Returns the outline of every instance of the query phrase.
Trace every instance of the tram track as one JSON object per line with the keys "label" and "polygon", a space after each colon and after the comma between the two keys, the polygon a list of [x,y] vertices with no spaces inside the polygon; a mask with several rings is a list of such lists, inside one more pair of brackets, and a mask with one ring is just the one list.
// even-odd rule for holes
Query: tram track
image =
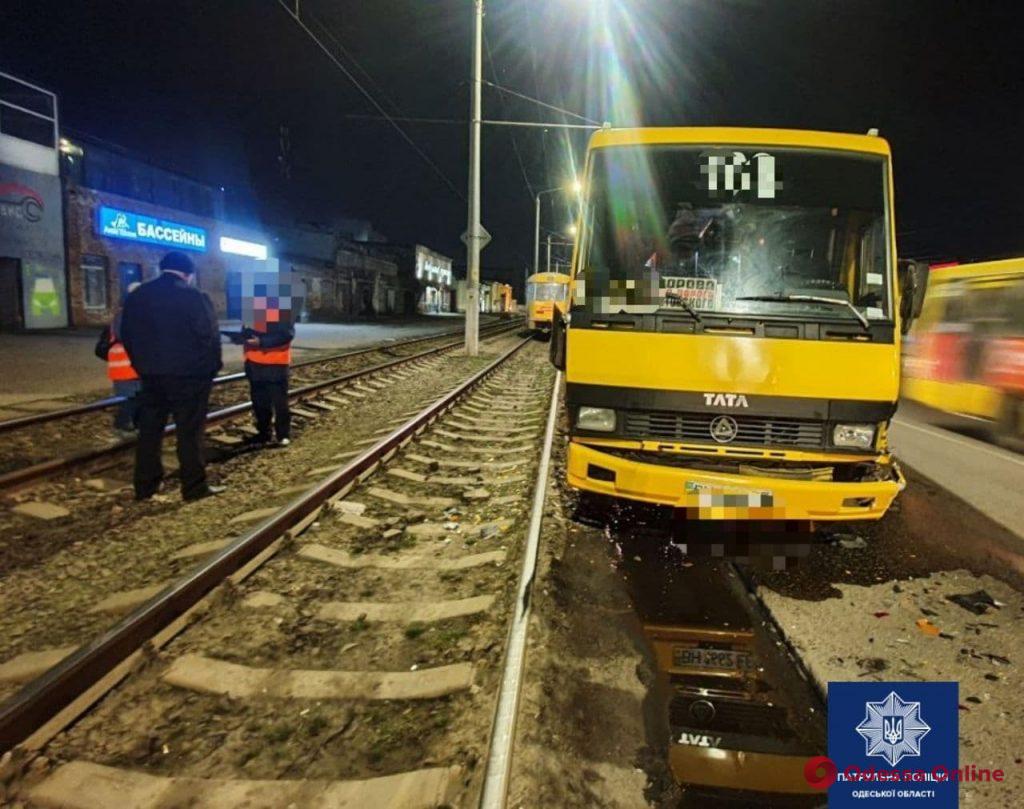
{"label": "tram track", "polygon": [[[81,405],[0,421],[0,491],[101,459],[133,446],[134,439],[115,439],[108,437],[107,410],[121,402],[121,397],[110,397]],[[450,331],[377,345],[295,363],[292,368],[290,397],[296,401],[323,388],[409,362],[461,344]],[[216,376],[207,423],[214,423],[251,410],[244,372]],[[492,323],[482,330],[482,336],[498,334],[515,328],[521,324]],[[51,458],[53,446],[69,447],[75,448],[63,458]],[[440,346],[418,351],[419,346],[440,341]],[[173,434],[173,424],[167,428]]]}
{"label": "tram track", "polygon": [[[100,806],[113,796],[132,805],[152,805],[141,796],[187,794],[201,806],[244,796],[256,805],[314,805],[304,798],[397,806],[472,805],[480,795],[509,616],[523,594],[509,568],[524,550],[520,534],[540,516],[526,494],[544,461],[538,458],[546,411],[551,422],[551,373],[530,340],[522,341],[395,428],[249,532],[210,554],[195,569],[31,683],[0,708],[0,739],[20,746],[7,763],[7,789],[38,805]],[[152,731],[175,741],[157,747],[127,737],[148,725],[124,720],[155,700]],[[53,739],[61,728],[126,677],[124,684],[70,732]],[[24,776],[26,763],[47,744],[44,762]],[[215,674],[212,681],[188,679],[202,669]],[[268,737],[281,739],[269,762]],[[208,734],[216,727],[219,743],[211,747]],[[224,665],[237,676],[222,677]]]}
{"label": "tram track", "polygon": [[[21,495],[33,502],[64,504],[70,514],[58,520],[31,519],[10,509],[0,512],[0,576],[0,664],[43,647],[73,645],[82,633],[95,632],[153,593],[153,583],[181,576],[195,561],[194,545],[202,545],[209,535],[237,536],[277,504],[309,488],[311,482],[342,467],[347,460],[471,373],[518,337],[507,335],[487,339],[481,358],[469,358],[457,351],[438,353],[341,389],[337,396],[325,392],[320,400],[328,410],[308,409],[312,417],[294,428],[293,446],[283,450],[226,452],[217,467],[218,477],[229,486],[222,495],[192,504],[182,501],[175,492],[140,503],[131,501],[130,466],[120,457],[108,459],[111,469],[90,469],[95,478],[72,477],[39,482]],[[12,687],[0,677],[0,699]],[[103,483],[104,489],[91,488],[89,483]]]}

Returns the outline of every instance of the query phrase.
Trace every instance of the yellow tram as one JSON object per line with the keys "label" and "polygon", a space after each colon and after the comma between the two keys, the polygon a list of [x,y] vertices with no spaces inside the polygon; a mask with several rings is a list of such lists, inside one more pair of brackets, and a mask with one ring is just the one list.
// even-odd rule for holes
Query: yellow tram
{"label": "yellow tram", "polygon": [[532,274],[526,281],[526,304],[528,329],[550,330],[554,308],[558,306],[564,306],[568,296],[570,276],[562,273],[547,272]]}

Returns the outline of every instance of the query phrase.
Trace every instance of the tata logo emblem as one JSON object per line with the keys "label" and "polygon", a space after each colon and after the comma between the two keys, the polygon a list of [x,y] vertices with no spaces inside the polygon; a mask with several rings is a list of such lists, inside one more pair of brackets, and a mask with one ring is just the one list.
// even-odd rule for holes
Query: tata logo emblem
{"label": "tata logo emblem", "polygon": [[917,757],[921,755],[921,740],[932,728],[921,718],[921,702],[904,701],[896,692],[891,692],[882,702],[865,702],[865,718],[855,729],[865,739],[866,755],[882,757],[894,768],[903,757]]}
{"label": "tata logo emblem", "polygon": [[710,424],[710,433],[712,438],[719,443],[728,443],[735,439],[738,432],[738,426],[736,421],[732,416],[722,415],[713,419]]}
{"label": "tata logo emblem", "polygon": [[708,748],[715,748],[719,747],[722,741],[722,737],[686,732],[682,732],[678,740],[678,744]]}
{"label": "tata logo emblem", "polygon": [[725,393],[703,393],[706,406],[711,406],[737,408],[747,408],[749,405],[745,396],[741,394]]}

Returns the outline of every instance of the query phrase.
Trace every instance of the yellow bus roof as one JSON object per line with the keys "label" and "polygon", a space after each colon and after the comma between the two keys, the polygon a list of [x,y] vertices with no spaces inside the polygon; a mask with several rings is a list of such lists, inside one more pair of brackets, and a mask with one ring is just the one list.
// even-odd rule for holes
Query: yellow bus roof
{"label": "yellow bus roof", "polygon": [[527,278],[527,283],[561,283],[566,284],[571,281],[571,276],[567,274],[557,273],[537,273],[532,275]]}
{"label": "yellow bus roof", "polygon": [[888,142],[880,136],[801,130],[731,127],[647,127],[643,128],[608,128],[595,131],[590,140],[589,149],[623,145],[662,144],[741,145],[786,146],[842,150],[871,153],[886,156],[891,154]]}
{"label": "yellow bus roof", "polygon": [[1010,259],[973,263],[937,268],[930,271],[930,282],[945,283],[969,279],[1004,279],[1008,276],[1017,276],[1024,275],[1024,258],[1012,258]]}

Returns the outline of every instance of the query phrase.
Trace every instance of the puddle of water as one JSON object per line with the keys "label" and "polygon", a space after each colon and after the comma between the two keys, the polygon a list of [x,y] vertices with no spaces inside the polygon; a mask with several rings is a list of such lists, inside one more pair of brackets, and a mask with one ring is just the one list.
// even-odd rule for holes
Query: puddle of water
{"label": "puddle of water", "polygon": [[[749,526],[674,523],[671,511],[628,503],[602,515],[609,523],[604,532],[631,598],[645,640],[657,662],[658,681],[651,690],[661,728],[668,727],[668,765],[681,789],[682,799],[673,806],[707,809],[754,806],[784,809],[825,806],[825,795],[810,789],[804,776],[806,760],[825,751],[825,713],[817,696],[764,629],[724,558],[740,547],[754,548],[753,555],[758,557],[765,543],[807,544],[807,530],[785,525],[768,536]],[[681,547],[710,550],[709,554],[685,555]]]}

